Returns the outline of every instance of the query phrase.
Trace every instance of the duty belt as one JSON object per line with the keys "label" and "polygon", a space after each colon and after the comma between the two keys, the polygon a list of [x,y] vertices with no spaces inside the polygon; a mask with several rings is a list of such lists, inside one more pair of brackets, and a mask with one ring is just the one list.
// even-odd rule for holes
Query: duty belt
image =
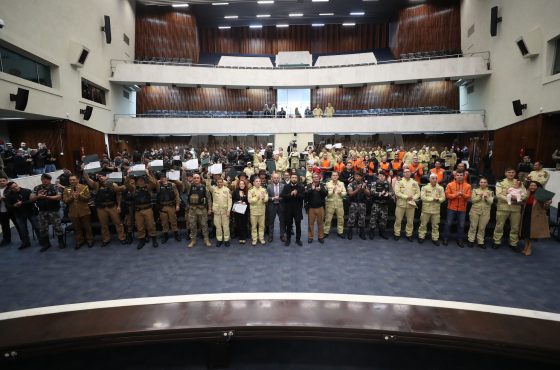
{"label": "duty belt", "polygon": [[101,203],[101,205],[97,208],[109,208],[115,206],[115,203],[113,202],[110,202],[106,203]]}
{"label": "duty belt", "polygon": [[159,203],[163,206],[168,206],[173,205],[176,203],[173,201],[168,201],[170,202],[165,202]]}
{"label": "duty belt", "polygon": [[136,210],[143,210],[151,208],[151,204],[147,205],[137,205],[135,206]]}

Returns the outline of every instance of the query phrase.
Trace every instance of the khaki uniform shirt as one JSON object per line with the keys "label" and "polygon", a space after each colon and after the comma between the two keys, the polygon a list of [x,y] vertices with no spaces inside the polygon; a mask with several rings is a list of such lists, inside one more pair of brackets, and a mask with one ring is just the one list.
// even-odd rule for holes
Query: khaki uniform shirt
{"label": "khaki uniform shirt", "polygon": [[395,184],[395,194],[397,198],[397,207],[408,208],[414,208],[414,206],[408,203],[408,197],[412,197],[414,201],[420,200],[420,189],[418,184],[415,180],[411,178],[407,180],[404,177]]}
{"label": "khaki uniform shirt", "polygon": [[89,188],[82,184],[77,184],[76,187],[77,198],[74,198],[73,195],[74,191],[72,186],[66,187],[63,194],[63,201],[69,207],[68,216],[71,218],[77,218],[92,214],[91,213],[89,206],[90,197]]}
{"label": "khaki uniform shirt", "polygon": [[445,193],[445,189],[437,183],[435,187],[430,184],[428,184],[421,188],[422,213],[433,214],[440,214],[440,205],[446,200]]}
{"label": "khaki uniform shirt", "polygon": [[343,199],[347,194],[345,186],[343,182],[339,181],[338,180],[336,184],[331,180],[326,183],[327,193],[326,203],[338,207],[343,205]]}
{"label": "khaki uniform shirt", "polygon": [[232,198],[230,190],[225,185],[221,187],[214,186],[212,188],[212,212],[216,215],[223,215],[229,213],[232,207]]}
{"label": "khaki uniform shirt", "polygon": [[[472,204],[470,212],[476,214],[482,215],[483,214],[490,214],[492,205],[494,200],[494,195],[492,191],[488,188],[484,190],[480,189],[481,188],[477,188],[471,191],[471,200]],[[487,195],[486,200],[482,197],[485,191]]]}
{"label": "khaki uniform shirt", "polygon": [[[261,187],[257,188],[258,187],[252,187],[248,192],[248,199],[250,206],[250,213],[253,215],[265,215],[266,204],[268,201],[268,193],[265,188]],[[264,195],[264,199],[261,199],[261,194]]]}
{"label": "khaki uniform shirt", "polygon": [[538,182],[544,187],[548,181],[550,176],[548,172],[542,169],[543,170],[537,171],[531,171],[529,175],[531,180],[532,181],[536,181]]}
{"label": "khaki uniform shirt", "polygon": [[[521,203],[513,202],[512,201],[512,205],[508,205],[506,195],[507,197],[507,192],[508,188],[513,187],[513,180],[505,179],[496,184],[496,196],[498,200],[497,207],[497,211],[516,211],[521,212]],[[524,201],[527,197],[527,192],[524,186],[521,184],[521,192],[522,196],[521,200]]]}

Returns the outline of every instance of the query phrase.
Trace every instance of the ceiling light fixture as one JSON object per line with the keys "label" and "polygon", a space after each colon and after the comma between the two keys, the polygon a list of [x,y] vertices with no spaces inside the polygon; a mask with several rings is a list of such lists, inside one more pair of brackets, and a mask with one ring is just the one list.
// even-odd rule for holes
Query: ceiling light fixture
{"label": "ceiling light fixture", "polygon": [[262,25],[250,25],[249,27],[253,29],[257,29],[262,28]]}
{"label": "ceiling light fixture", "polygon": [[229,3],[227,2],[218,2],[216,3],[212,3],[213,6],[218,6],[229,5]]}
{"label": "ceiling light fixture", "polygon": [[272,0],[259,0],[258,3],[259,4],[263,5],[270,4],[274,4],[274,1]]}
{"label": "ceiling light fixture", "polygon": [[312,0],[312,2],[327,2],[330,0]]}
{"label": "ceiling light fixture", "polygon": [[290,12],[289,17],[302,17],[303,15],[303,13],[291,13]]}
{"label": "ceiling light fixture", "polygon": [[325,25],[322,23],[314,23],[313,22],[312,27],[322,27]]}
{"label": "ceiling light fixture", "polygon": [[229,26],[219,26],[218,28],[223,30],[224,29],[231,29],[231,27]]}
{"label": "ceiling light fixture", "polygon": [[177,8],[185,7],[189,7],[189,4],[185,4],[187,3],[183,4],[172,4],[172,7]]}
{"label": "ceiling light fixture", "polygon": [[267,18],[271,16],[270,14],[260,14],[255,16],[258,18]]}
{"label": "ceiling light fixture", "polygon": [[355,16],[362,16],[366,13],[364,12],[351,12],[350,15]]}
{"label": "ceiling light fixture", "polygon": [[279,28],[286,28],[290,26],[287,24],[277,24],[276,27]]}
{"label": "ceiling light fixture", "polygon": [[355,26],[355,23],[343,23],[343,26]]}
{"label": "ceiling light fixture", "polygon": [[236,15],[228,15],[223,17],[226,19],[236,19],[239,17]]}
{"label": "ceiling light fixture", "polygon": [[332,16],[335,14],[333,13],[319,13],[319,16]]}

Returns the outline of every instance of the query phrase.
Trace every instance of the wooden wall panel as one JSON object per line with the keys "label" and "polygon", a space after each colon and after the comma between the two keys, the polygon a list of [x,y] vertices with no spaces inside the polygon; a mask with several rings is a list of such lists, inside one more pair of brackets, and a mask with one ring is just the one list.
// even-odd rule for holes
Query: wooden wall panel
{"label": "wooden wall panel", "polygon": [[312,53],[348,52],[370,50],[376,48],[387,48],[389,39],[389,26],[387,22],[383,24],[360,24],[353,27],[344,27],[340,25],[328,25],[319,28],[308,25],[298,25],[285,28],[278,28],[274,26],[266,26],[261,29],[251,29],[247,27],[235,27],[225,30],[220,30],[216,28],[206,28],[201,30],[201,53],[231,54],[264,54],[271,55],[276,54],[280,51],[297,51],[308,50]]}
{"label": "wooden wall panel", "polygon": [[555,167],[551,157],[554,150],[558,148],[558,138],[560,135],[560,115],[546,115],[542,114],[499,129],[494,132],[494,139],[492,169],[497,176],[502,176],[506,168],[511,166],[515,168],[520,161],[520,157],[521,149],[534,160],[538,160],[542,161],[545,167]]}
{"label": "wooden wall panel", "polygon": [[424,4],[402,9],[399,13],[395,34],[391,45],[393,54],[398,58],[403,53],[459,49],[461,48],[460,13],[460,8],[459,4],[452,6],[441,6],[430,4]]}
{"label": "wooden wall panel", "polygon": [[319,105],[324,108],[329,102],[338,110],[378,108],[393,108],[439,106],[443,106],[454,109],[459,109],[459,95],[458,88],[450,81],[423,82],[422,83],[395,85],[375,85],[363,87],[324,88],[312,89],[311,98],[313,106]]}
{"label": "wooden wall panel", "polygon": [[276,90],[262,89],[235,89],[213,88],[181,88],[154,86],[141,88],[143,89],[137,93],[137,113],[141,114],[155,109],[197,111],[211,110],[230,111],[246,111],[250,108],[253,110],[262,110],[263,104],[272,104],[276,103]]}
{"label": "wooden wall panel", "polygon": [[[81,158],[82,152],[86,154],[97,154],[100,156],[106,152],[106,150],[103,133],[71,121],[26,121],[15,124],[9,124],[10,138],[15,146],[19,147],[19,143],[23,141],[27,143],[29,147],[36,148],[39,142],[46,143],[47,147],[57,155],[57,168],[68,168],[74,171],[74,162]],[[62,151],[65,155],[59,155]]]}
{"label": "wooden wall panel", "polygon": [[137,4],[136,19],[135,44],[135,57],[138,59],[149,57],[182,58],[191,59],[194,63],[198,63],[200,50],[196,18],[185,10],[180,10],[164,7],[147,7]]}

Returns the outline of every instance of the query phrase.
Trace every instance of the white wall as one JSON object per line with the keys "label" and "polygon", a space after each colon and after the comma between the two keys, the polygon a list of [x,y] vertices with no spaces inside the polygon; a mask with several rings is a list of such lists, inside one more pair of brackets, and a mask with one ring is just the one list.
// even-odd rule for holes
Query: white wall
{"label": "white wall", "polygon": [[285,69],[281,68],[273,69],[240,69],[208,67],[121,63],[115,66],[115,72],[112,81],[124,84],[140,84],[148,82],[154,84],[172,84],[194,86],[260,87],[267,88],[271,86],[279,88],[306,88],[318,86],[328,86],[351,85],[360,86],[365,83],[375,84],[386,83],[393,81],[401,83],[416,82],[419,78],[423,81],[466,78],[478,78],[490,74],[482,55],[470,57],[438,59],[424,61],[402,62],[364,66],[355,66],[332,68]]}
{"label": "white wall", "polygon": [[118,118],[113,134],[132,135],[201,135],[214,134],[218,135],[269,134],[287,134],[287,136],[279,136],[277,146],[286,145],[293,137],[293,133],[298,133],[298,147],[302,144],[307,145],[308,136],[299,136],[304,133],[315,134],[348,134],[403,133],[454,132],[479,131],[486,130],[482,114],[474,113],[455,114],[409,115],[354,117],[318,118],[291,118],[281,119],[259,118],[239,118],[225,119],[215,118],[143,118],[122,117]]}
{"label": "white wall", "polygon": [[[9,102],[9,94],[17,92],[17,87],[24,87],[30,90],[28,107],[25,112],[49,117],[66,118],[101,131],[111,131],[113,124],[113,111],[134,113],[134,105],[122,97],[122,87],[109,82],[111,59],[134,59],[135,20],[133,0],[58,0],[54,1],[36,0],[0,0],[0,16],[5,22],[5,27],[0,30],[0,40],[4,43],[14,45],[54,66],[50,71],[54,86],[50,88],[8,74],[0,72],[0,109],[14,110],[14,103]],[[106,105],[97,104],[81,98],[81,81],[82,77],[109,90],[106,94]],[[70,65],[69,50],[72,42],[80,43],[90,49],[90,53],[83,68],[77,69]],[[103,24],[103,15],[111,16],[112,43],[108,45],[100,28]],[[87,104],[95,107],[90,121],[84,121],[79,112]],[[130,45],[126,45],[123,40],[123,32],[130,38]]]}
{"label": "white wall", "polygon": [[[462,50],[467,53],[490,50],[492,76],[474,81],[474,93],[466,95],[465,89],[461,89],[461,109],[486,109],[488,129],[496,129],[541,113],[551,112],[560,110],[560,75],[556,75],[556,80],[550,77],[550,59],[552,51],[547,46],[547,41],[560,33],[560,0],[461,0],[461,30]],[[534,29],[539,26],[542,31],[541,54],[531,59],[523,58],[515,42],[518,37]],[[495,5],[499,6],[499,14],[504,20],[499,24],[496,38],[490,36],[490,9]],[[528,106],[520,118],[514,115],[511,102],[519,99]],[[467,31],[474,24],[475,31],[469,38]]]}

